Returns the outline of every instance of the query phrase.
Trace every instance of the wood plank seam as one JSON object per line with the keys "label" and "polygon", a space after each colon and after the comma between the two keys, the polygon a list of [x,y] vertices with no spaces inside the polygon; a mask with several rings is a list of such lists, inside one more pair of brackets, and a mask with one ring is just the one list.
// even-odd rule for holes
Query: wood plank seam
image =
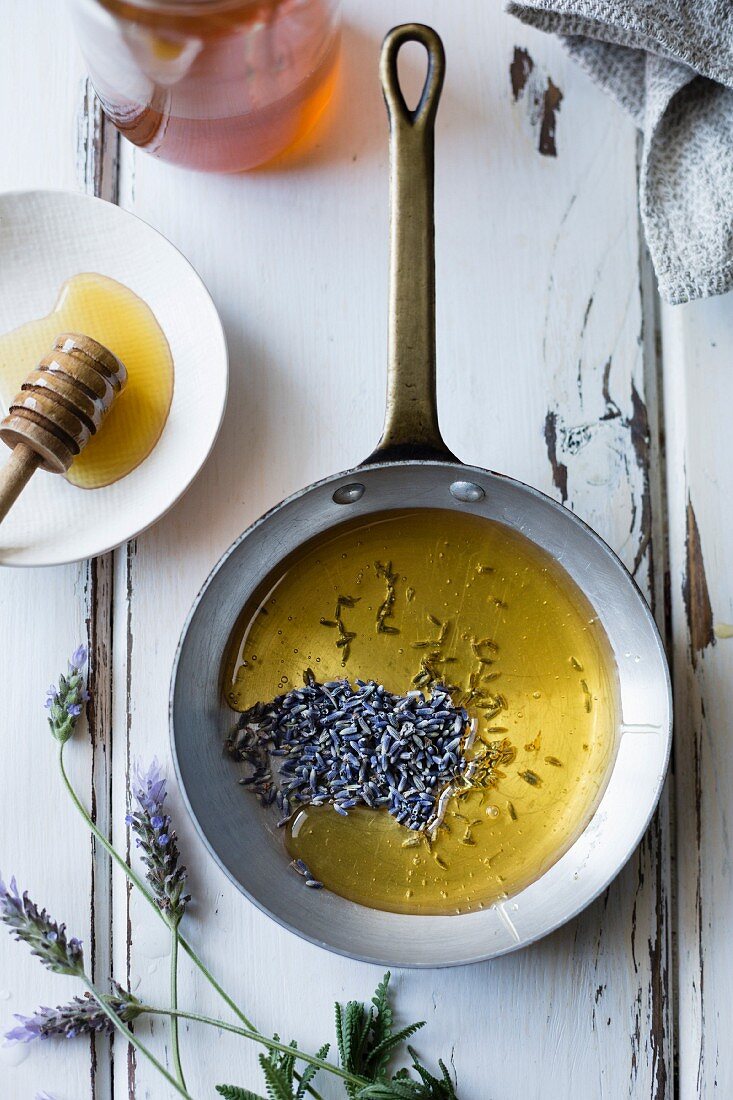
{"label": "wood plank seam", "polygon": [[[125,697],[125,790],[129,793],[132,763],[131,759],[132,709],[132,661],[133,639],[132,621],[133,609],[133,571],[137,547],[137,539],[132,539],[125,548],[125,668],[126,674]],[[126,904],[126,936],[125,951],[127,988],[131,989],[132,957],[132,932],[131,905],[132,885],[128,880],[126,884],[125,900]],[[127,1050],[127,1084],[129,1100],[135,1100],[136,1086],[136,1050],[129,1044]],[[125,830],[126,845],[125,857],[129,865],[131,861],[131,835],[129,828]]]}
{"label": "wood plank seam", "polygon": [[[88,561],[85,591],[87,606],[87,642],[89,650],[89,733],[92,750],[90,797],[92,817],[100,829],[111,839],[112,791],[112,636],[114,593],[114,558],[112,553]],[[83,82],[77,118],[77,171],[80,189],[89,194],[114,202],[118,191],[118,134],[106,120],[90,81],[87,77]],[[112,979],[112,937],[113,931],[111,861],[91,840],[91,928],[90,961],[93,978],[104,989]],[[91,1087],[94,1100],[112,1100],[114,1094],[113,1045],[105,1036],[91,1038]]]}
{"label": "wood plank seam", "polygon": [[[644,241],[643,227],[639,224],[640,257],[639,262],[642,309],[642,339],[645,393],[649,415],[649,441],[647,471],[650,502],[650,553],[655,556],[650,568],[650,602],[671,666],[672,634],[669,549],[667,534],[669,523],[666,474],[667,468],[664,423],[664,383],[661,332],[660,302],[651,260]],[[675,879],[674,776],[672,765],[649,834],[656,848],[657,896],[657,940],[649,945],[652,962],[653,999],[652,1034],[656,1097],[676,1095],[678,1086],[677,1069],[677,974],[674,924],[670,916],[675,912]]]}

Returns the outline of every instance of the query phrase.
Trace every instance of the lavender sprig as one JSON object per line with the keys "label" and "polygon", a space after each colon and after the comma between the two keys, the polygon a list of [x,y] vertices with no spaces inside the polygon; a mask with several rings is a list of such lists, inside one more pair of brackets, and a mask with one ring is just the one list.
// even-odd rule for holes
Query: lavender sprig
{"label": "lavender sprig", "polygon": [[49,711],[49,726],[54,737],[63,744],[71,737],[83,708],[83,703],[89,699],[89,693],[84,689],[83,669],[86,664],[88,654],[85,645],[79,645],[68,662],[68,673],[59,675],[59,685],[51,685],[47,690],[45,706]]}
{"label": "lavender sprig", "polygon": [[0,920],[8,925],[17,940],[28,944],[33,955],[37,956],[48,969],[56,973],[78,976],[83,975],[83,953],[81,941],[73,937],[67,939],[64,924],[58,925],[44,909],[40,910],[29,897],[27,892],[19,893],[15,879],[11,879],[9,887],[0,878]]}
{"label": "lavender sprig", "polygon": [[179,863],[180,857],[176,833],[173,829],[170,816],[165,812],[164,805],[167,796],[166,781],[157,760],[153,760],[147,771],[143,772],[138,764],[133,777],[132,792],[139,809],[127,814],[126,821],[136,835],[136,845],[141,849],[143,862],[147,870],[146,876],[152,888],[157,905],[175,927],[180,921],[191,895],[184,893],[186,881],[186,868]]}
{"label": "lavender sprig", "polygon": [[[51,1008],[42,1006],[31,1016],[14,1015],[19,1025],[6,1032],[5,1038],[10,1042],[25,1043],[57,1036],[69,1039],[97,1032],[111,1034],[114,1030],[113,1024],[88,991],[81,997],[75,997],[67,1004]],[[138,999],[113,982],[113,992],[104,1000],[124,1023],[132,1022],[141,1014],[142,1006]]]}
{"label": "lavender sprig", "polygon": [[[184,1085],[176,1079],[134,1034],[110,1002],[109,998],[101,994],[84,971],[82,945],[77,938],[66,939],[64,924],[58,925],[45,910],[39,910],[25,892],[21,897],[14,878],[8,887],[0,878],[0,920],[9,926],[16,939],[26,942],[35,956],[51,971],[76,977],[84,983],[100,1010],[109,1020],[111,1025],[125,1037],[127,1041],[157,1069],[168,1083],[186,1100],[193,1100]],[[29,1018],[24,1022],[29,1030],[32,1026],[33,1018]]]}

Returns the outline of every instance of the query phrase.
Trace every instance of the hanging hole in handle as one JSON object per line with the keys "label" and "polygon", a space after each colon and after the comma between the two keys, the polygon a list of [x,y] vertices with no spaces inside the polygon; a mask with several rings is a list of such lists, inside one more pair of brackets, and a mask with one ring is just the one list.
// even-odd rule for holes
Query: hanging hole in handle
{"label": "hanging hole in handle", "polygon": [[419,105],[428,76],[429,57],[425,48],[422,44],[415,41],[408,41],[401,48],[397,56],[397,77],[406,107],[409,113],[414,115]]}
{"label": "hanging hole in handle", "polygon": [[[430,126],[434,120],[443,84],[445,69],[445,56],[441,39],[431,27],[421,24],[405,24],[392,28],[385,37],[382,48],[380,70],[383,92],[392,124],[398,120],[409,126]],[[398,56],[405,46],[411,42],[422,48],[427,55],[427,66],[416,106],[412,109],[407,104],[398,69]]]}

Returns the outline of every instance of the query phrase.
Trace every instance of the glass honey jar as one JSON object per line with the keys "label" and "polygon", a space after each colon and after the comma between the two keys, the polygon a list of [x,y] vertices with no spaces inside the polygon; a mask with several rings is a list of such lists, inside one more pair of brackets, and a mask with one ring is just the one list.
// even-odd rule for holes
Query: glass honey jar
{"label": "glass honey jar", "polygon": [[81,46],[96,91],[106,115],[128,140],[164,160],[202,170],[232,172],[259,166],[287,149],[309,130],[328,102],[335,82],[340,32],[340,0],[71,0]]}

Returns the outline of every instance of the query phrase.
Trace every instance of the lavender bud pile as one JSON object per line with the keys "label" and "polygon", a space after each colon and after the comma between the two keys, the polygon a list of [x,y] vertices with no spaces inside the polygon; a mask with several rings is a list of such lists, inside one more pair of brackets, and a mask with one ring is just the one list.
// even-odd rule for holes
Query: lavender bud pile
{"label": "lavender bud pile", "polygon": [[[279,824],[283,826],[298,806],[331,804],[336,812],[346,817],[352,807],[384,808],[410,830],[426,830],[439,817],[442,796],[452,785],[463,785],[470,777],[473,766],[463,754],[471,735],[467,710],[455,707],[446,689],[434,683],[429,697],[416,689],[404,695],[391,694],[377,682],[357,680],[354,688],[347,679],[318,684],[309,669],[304,686],[266,703],[258,703],[242,715],[226,746],[233,757],[249,766],[249,773],[240,782],[254,791],[264,806],[275,804],[282,815]],[[285,758],[277,770],[274,765],[275,757]]]}

